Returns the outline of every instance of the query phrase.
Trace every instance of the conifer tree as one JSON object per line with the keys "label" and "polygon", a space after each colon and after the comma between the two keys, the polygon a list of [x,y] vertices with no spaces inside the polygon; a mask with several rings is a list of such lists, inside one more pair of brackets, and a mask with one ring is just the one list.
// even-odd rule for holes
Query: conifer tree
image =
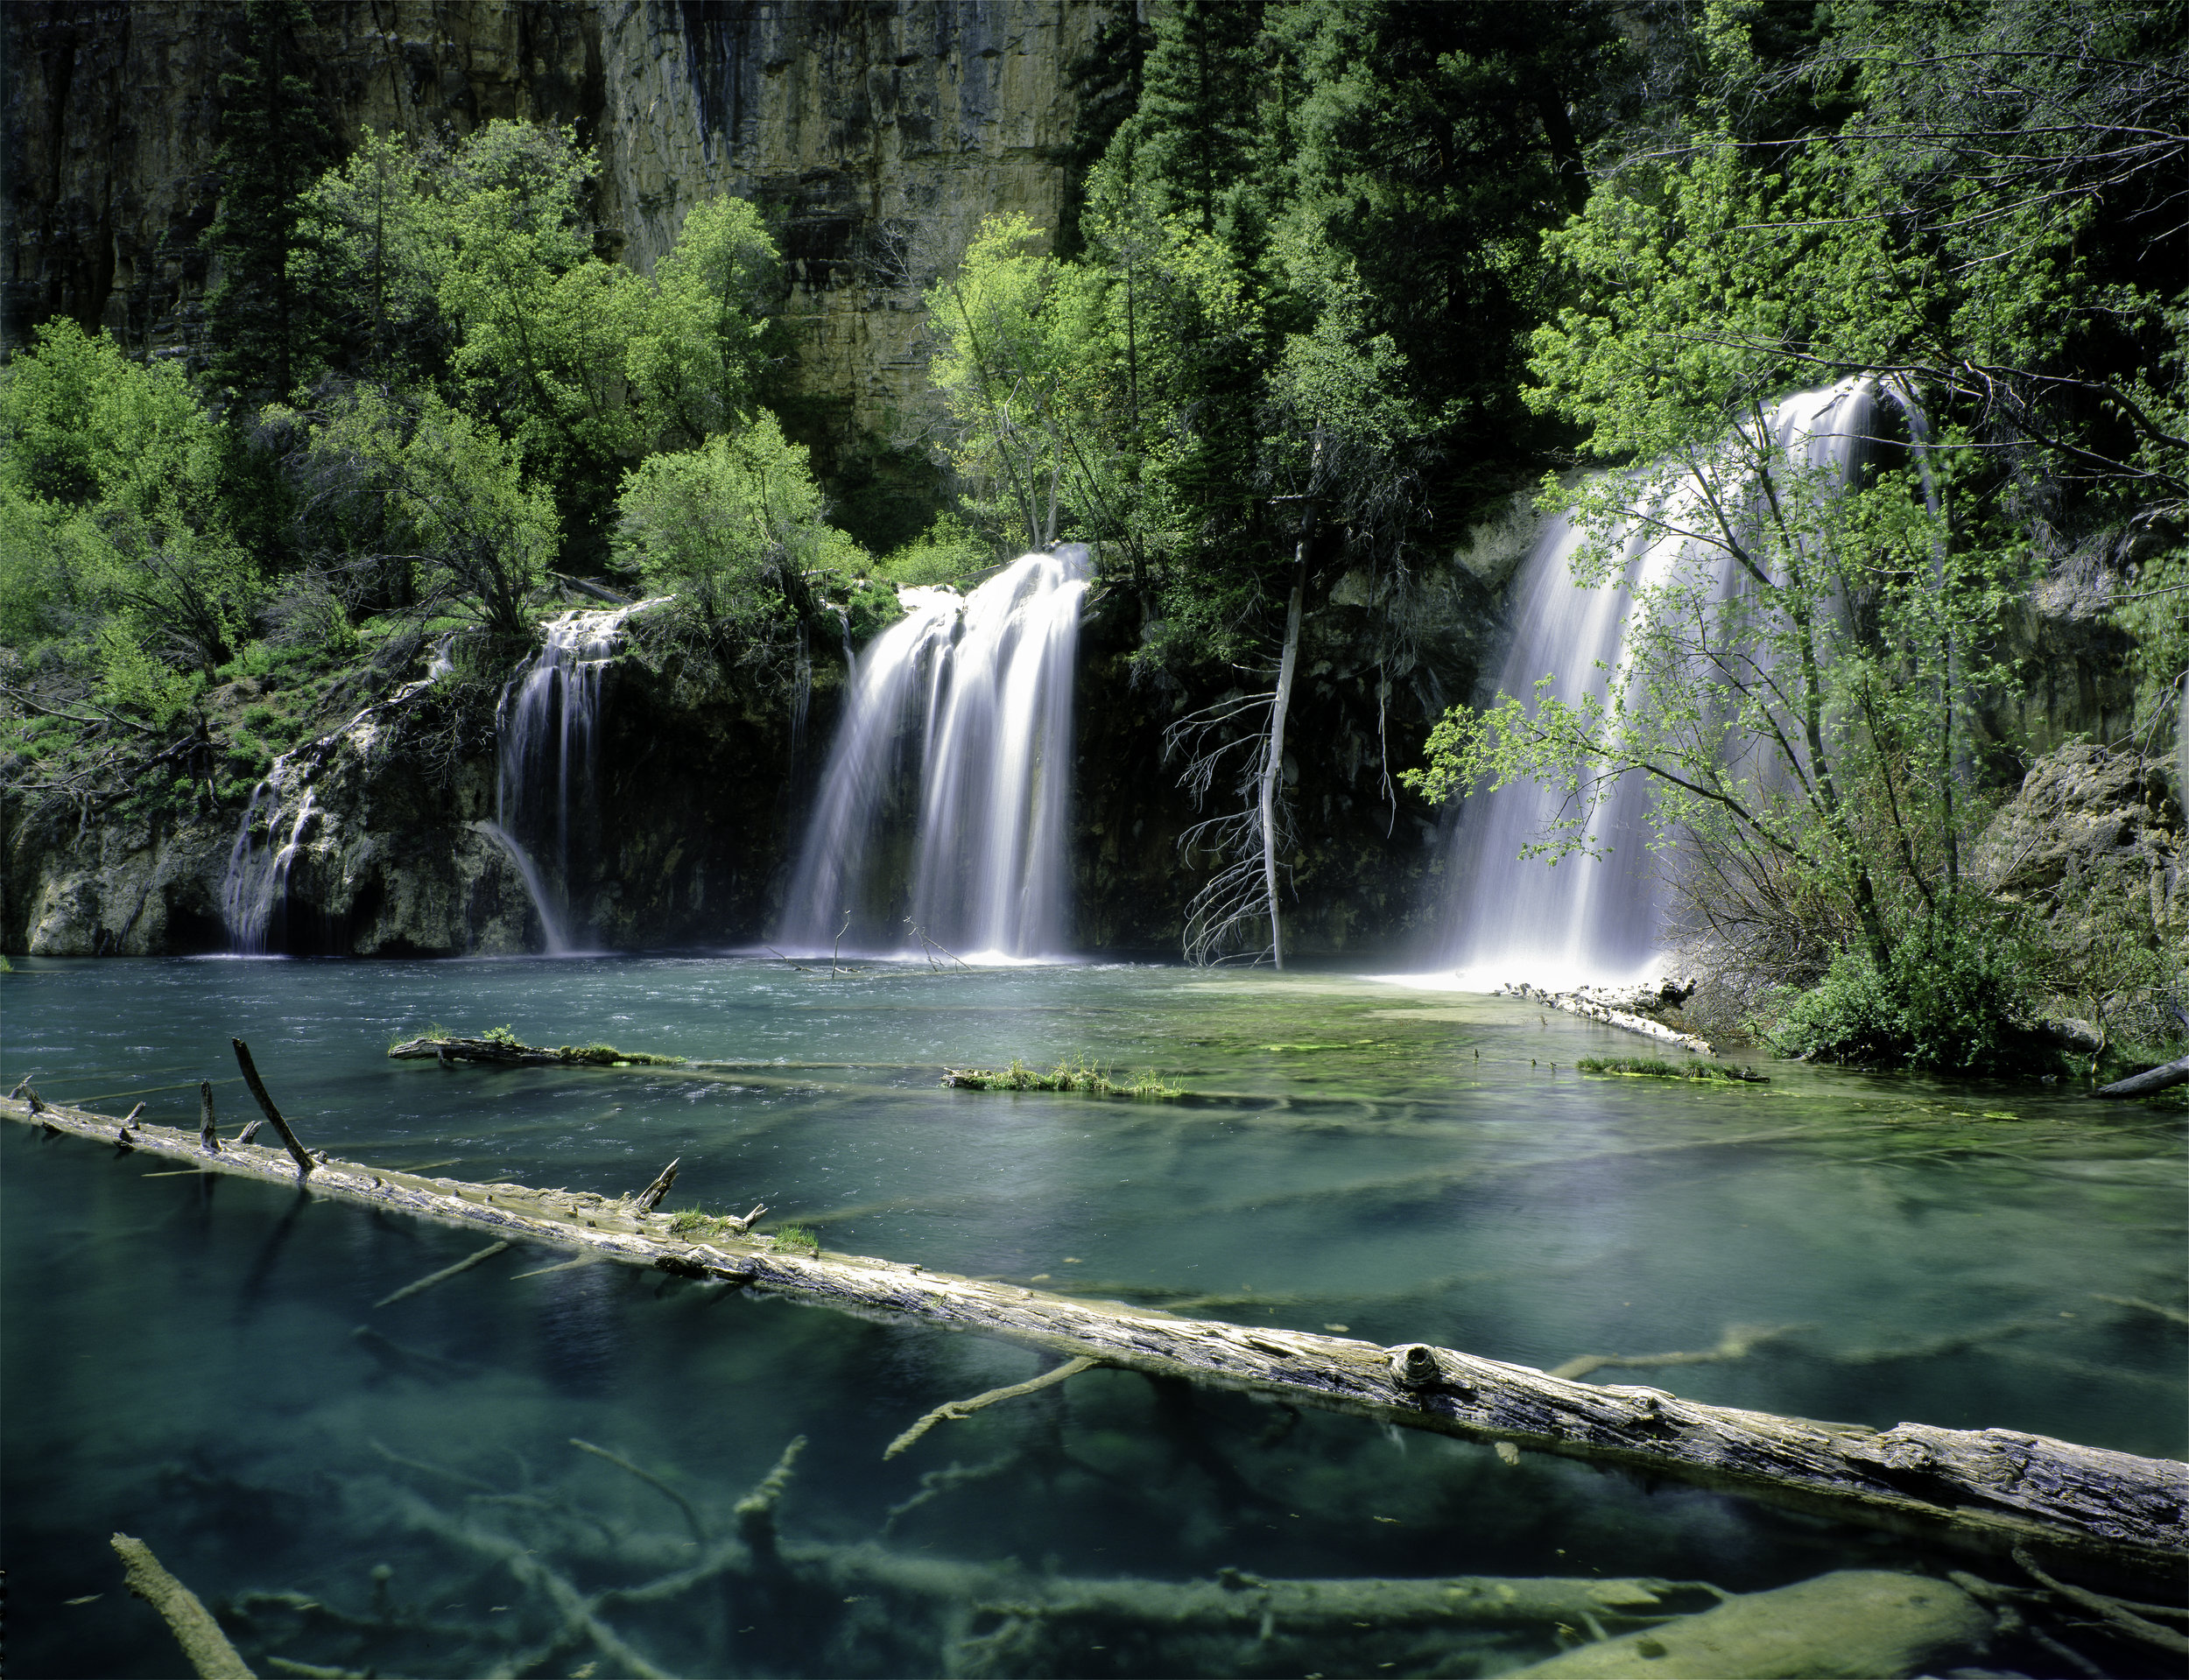
{"label": "conifer tree", "polygon": [[240,69],[222,74],[222,142],[216,162],[222,179],[219,208],[202,241],[219,263],[218,277],[207,299],[210,371],[216,383],[245,397],[285,397],[306,369],[322,328],[313,295],[299,283],[297,247],[312,235],[304,209],[306,193],[335,151],[296,32],[311,19],[305,0],[248,0],[243,14],[246,38]]}

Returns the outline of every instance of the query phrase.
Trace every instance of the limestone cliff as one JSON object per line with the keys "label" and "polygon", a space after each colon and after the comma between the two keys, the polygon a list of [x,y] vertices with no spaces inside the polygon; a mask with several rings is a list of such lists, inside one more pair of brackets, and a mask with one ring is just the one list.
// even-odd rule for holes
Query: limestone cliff
{"label": "limestone cliff", "polygon": [[[793,390],[808,437],[834,457],[917,438],[926,391],[920,294],[961,254],[984,214],[1017,210],[1053,228],[1067,187],[1064,156],[1078,108],[1070,69],[1087,54],[1110,8],[1094,0],[315,0],[301,39],[334,128],[347,137],[363,125],[417,133],[505,117],[570,123],[601,155],[600,215],[642,272],[672,246],[691,204],[721,192],[754,199],[775,216],[792,283],[785,312],[798,348]],[[0,328],[12,344],[39,320],[66,313],[153,355],[194,348],[208,269],[196,242],[213,214],[221,71],[234,67],[243,39],[241,7],[207,0],[14,0],[0,11],[7,68],[5,252],[0,262]]]}

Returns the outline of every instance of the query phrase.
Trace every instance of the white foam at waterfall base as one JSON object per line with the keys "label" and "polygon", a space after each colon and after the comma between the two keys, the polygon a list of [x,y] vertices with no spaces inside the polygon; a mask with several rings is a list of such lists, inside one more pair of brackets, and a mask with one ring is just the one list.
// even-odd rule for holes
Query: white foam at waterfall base
{"label": "white foam at waterfall base", "polygon": [[1086,548],[1066,544],[1055,553],[1028,553],[964,597],[947,588],[901,588],[904,616],[876,636],[861,657],[790,890],[778,942],[792,951],[825,954],[835,950],[994,963],[1057,960],[1066,951],[1069,912],[1067,842],[1073,664],[1088,569]]}
{"label": "white foam at waterfall base", "polygon": [[505,687],[497,708],[496,820],[474,826],[508,854],[533,904],[548,954],[572,954],[569,907],[574,817],[581,824],[589,816],[595,789],[603,675],[619,646],[629,618],[669,599],[657,596],[629,606],[569,611],[547,622],[541,650]]}
{"label": "white foam at waterfall base", "polygon": [[[1629,772],[1594,810],[1585,831],[1594,856],[1574,854],[1554,864],[1520,855],[1529,842],[1545,835],[1565,799],[1561,791],[1525,780],[1467,798],[1452,842],[1444,935],[1432,974],[1459,988],[1484,991],[1514,981],[1563,990],[1582,984],[1627,984],[1654,977],[1665,965],[1667,899],[1661,861],[1649,851],[1651,791],[1644,777]],[[1547,524],[1513,582],[1513,641],[1496,682],[1496,692],[1531,699],[1540,678],[1553,678],[1548,692],[1570,706],[1629,680],[1628,643],[1638,594],[1697,566],[1711,572],[1717,599],[1741,587],[1735,563],[1714,550],[1700,552],[1675,537],[1651,538],[1636,527],[1626,533],[1623,586],[1578,587],[1571,571],[1585,535],[1563,516]],[[1859,379],[1780,399],[1766,414],[1771,442],[1798,465],[1850,474],[1871,436],[1875,405],[1872,383]],[[1675,503],[1652,511],[1674,531],[1686,525],[1687,510]]]}

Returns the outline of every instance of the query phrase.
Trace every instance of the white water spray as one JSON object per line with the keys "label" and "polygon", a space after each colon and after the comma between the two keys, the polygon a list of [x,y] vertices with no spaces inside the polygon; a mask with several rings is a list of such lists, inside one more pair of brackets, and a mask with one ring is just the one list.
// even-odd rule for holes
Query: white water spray
{"label": "white water spray", "polygon": [[[1462,983],[1484,988],[1515,980],[1556,987],[1635,981],[1647,976],[1665,956],[1666,903],[1648,848],[1651,791],[1644,776],[1629,773],[1593,812],[1586,833],[1598,856],[1571,854],[1553,867],[1519,854],[1546,831],[1564,802],[1562,791],[1524,780],[1468,799],[1450,852],[1453,883],[1440,966],[1459,968]],[[1496,681],[1497,691],[1528,699],[1546,673],[1554,678],[1547,692],[1570,706],[1629,680],[1628,643],[1641,598],[1686,570],[1707,569],[1715,599],[1727,600],[1743,586],[1738,563],[1720,551],[1632,527],[1622,538],[1626,564],[1620,586],[1577,587],[1571,568],[1586,535],[1563,517],[1544,530],[1515,580],[1513,597],[1514,640]],[[1858,470],[1872,437],[1876,390],[1869,380],[1783,397],[1765,412],[1766,441],[1796,467],[1833,473],[1844,483]],[[1695,529],[1702,510],[1678,496],[1654,512],[1661,530]]]}
{"label": "white water spray", "polygon": [[284,810],[292,777],[292,755],[285,754],[276,760],[268,776],[255,787],[232,847],[222,885],[222,908],[232,953],[256,956],[267,954],[277,916],[286,912],[288,877],[317,808],[314,793],[306,786],[298,802],[284,842],[276,847],[270,831],[263,846],[257,842],[263,812],[268,831]]}
{"label": "white water spray", "polygon": [[1080,608],[1087,588],[1087,550],[1067,544],[1053,554],[1029,553],[964,598],[947,588],[901,589],[905,615],[874,640],[862,657],[794,877],[779,938],[790,949],[827,952],[841,936],[865,951],[919,948],[919,934],[961,956],[1021,959],[1060,954],[1066,946],[1068,908],[1066,841],[1072,741],[1072,685]]}
{"label": "white water spray", "polygon": [[496,821],[477,826],[510,854],[531,896],[551,955],[570,949],[566,909],[570,896],[573,823],[582,828],[593,812],[603,677],[630,617],[664,597],[622,607],[567,612],[547,622],[542,650],[506,685],[497,708],[498,760]]}

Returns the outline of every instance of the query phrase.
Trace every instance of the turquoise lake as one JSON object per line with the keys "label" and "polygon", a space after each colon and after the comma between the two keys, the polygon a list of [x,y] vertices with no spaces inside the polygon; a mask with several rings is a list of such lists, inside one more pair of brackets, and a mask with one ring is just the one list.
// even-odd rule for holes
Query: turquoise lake
{"label": "turquoise lake", "polygon": [[[1521,1002],[1341,975],[1108,965],[960,970],[869,962],[839,976],[744,957],[376,964],[282,960],[26,961],[0,980],[0,1065],[50,1100],[194,1126],[201,1078],[231,1127],[252,1113],[227,1044],[240,1036],[306,1142],[375,1164],[626,1194],[682,1158],[669,1207],[768,1208],[834,1248],[1236,1321],[1439,1344],[1538,1367],[1619,1355],[1594,1381],[1649,1382],[1702,1401],[1856,1423],[2013,1427],[2148,1455],[2189,1450],[2185,1339],[2184,1107],[2100,1104],[2067,1086],[1954,1084],[1770,1064],[1769,1085],[1723,1086],[1580,1075],[1581,1057],[1647,1052],[1641,1041]],[[136,1534],[230,1623],[258,1672],[783,1675],[933,1672],[933,1631],[879,1596],[744,1579],[617,1600],[597,1613],[633,1661],[560,1631],[559,1591],[658,1578],[738,1526],[733,1508],[804,1437],[777,1513],[783,1543],[923,1567],[939,1627],[1006,1573],[1108,1580],[1452,1576],[1658,1577],[1749,1592],[1846,1566],[1953,1567],[1889,1535],[1644,1478],[1104,1370],[938,1428],[897,1459],[882,1449],[930,1407],[1033,1375],[1054,1360],[1010,1344],[825,1311],[519,1247],[391,1307],[374,1302],[480,1248],[481,1238],[10,1126],[2,1130],[8,1662],[18,1675],[167,1676],[179,1658],[159,1620],[123,1592],[109,1534]],[[388,1060],[388,1044],[435,1025],[735,1063],[720,1068],[501,1071]],[[1549,1629],[1411,1646],[1373,1630],[1320,1648],[1330,1672],[1493,1674],[1554,1651]],[[1084,1059],[1185,1089],[1174,1102],[943,1089],[944,1067]],[[1040,1672],[1172,1673],[1200,1648],[1154,1634],[1087,1639]]]}

